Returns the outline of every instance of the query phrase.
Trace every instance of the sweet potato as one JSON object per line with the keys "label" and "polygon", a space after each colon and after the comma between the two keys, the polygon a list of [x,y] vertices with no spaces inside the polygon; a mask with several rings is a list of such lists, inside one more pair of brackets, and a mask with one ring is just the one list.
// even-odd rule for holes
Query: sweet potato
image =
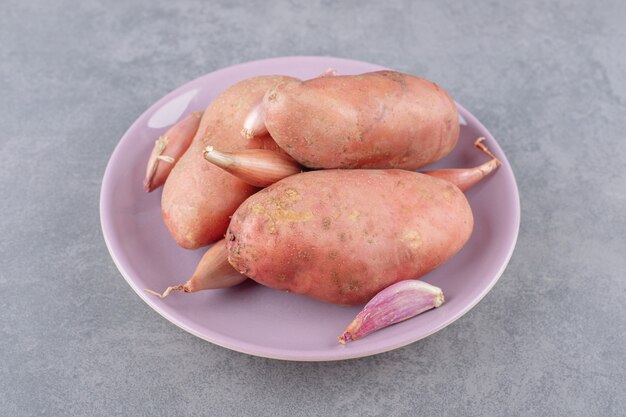
{"label": "sweet potato", "polygon": [[266,128],[279,146],[304,166],[311,168],[395,168],[414,170],[442,158],[454,148],[460,132],[456,106],[447,93],[436,84],[418,77],[391,71],[380,71],[354,76],[321,77],[305,81],[293,81],[282,83],[268,91],[264,97],[263,106]]}
{"label": "sweet potato", "polygon": [[166,181],[162,197],[162,214],[166,225],[177,243],[184,248],[193,249],[207,245],[223,237],[229,222],[229,217],[241,203],[258,189],[232,176],[204,160],[203,152],[206,146],[211,145],[229,151],[259,148],[278,150],[277,146],[269,136],[245,140],[240,134],[242,123],[251,109],[261,98],[266,91],[277,83],[294,80],[290,77],[278,76],[263,76],[244,80],[232,86],[222,93],[209,105],[204,113],[197,132],[189,148],[174,167]]}
{"label": "sweet potato", "polygon": [[230,263],[237,270],[263,285],[305,295],[334,304],[355,305],[365,303],[381,290],[400,280],[417,278],[432,270],[453,256],[467,242],[473,227],[473,216],[467,199],[456,186],[444,180],[414,172],[392,169],[388,170],[330,170],[307,172],[287,177],[250,197],[235,211],[226,236]]}

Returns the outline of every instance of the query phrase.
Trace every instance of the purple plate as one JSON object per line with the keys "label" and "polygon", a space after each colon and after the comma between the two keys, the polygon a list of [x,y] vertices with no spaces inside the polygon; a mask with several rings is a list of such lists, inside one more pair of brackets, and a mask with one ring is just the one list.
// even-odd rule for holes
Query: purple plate
{"label": "purple plate", "polygon": [[495,140],[480,122],[460,105],[461,136],[455,151],[432,167],[470,167],[486,161],[486,157],[472,146],[474,139],[485,135],[489,147],[503,163],[499,170],[467,193],[475,218],[475,227],[470,241],[458,254],[438,269],[424,276],[423,280],[443,289],[446,301],[441,307],[375,333],[361,340],[343,346],[336,340],[360,308],[334,306],[289,293],[280,292],[250,282],[231,289],[207,291],[194,294],[175,293],[163,300],[143,292],[145,288],[161,291],[170,285],[184,282],[191,275],[204,250],[188,251],[177,246],[164,225],[160,210],[161,190],[148,194],[143,191],[142,184],[146,162],[155,139],[182,116],[192,111],[203,110],[215,96],[234,83],[249,77],[268,74],[285,74],[305,79],[315,77],[331,66],[341,74],[354,74],[383,69],[379,65],[329,57],[286,57],[251,62],[218,70],[183,85],[161,99],[140,116],[123,136],[109,160],[102,183],[100,206],[101,223],[106,244],[118,269],[139,297],[165,318],[186,331],[215,344],[252,355],[286,360],[313,361],[339,360],[367,356],[391,350],[419,340],[445,327],[463,315],[487,294],[503,272],[513,252],[519,230],[520,210],[518,191],[510,165]]}

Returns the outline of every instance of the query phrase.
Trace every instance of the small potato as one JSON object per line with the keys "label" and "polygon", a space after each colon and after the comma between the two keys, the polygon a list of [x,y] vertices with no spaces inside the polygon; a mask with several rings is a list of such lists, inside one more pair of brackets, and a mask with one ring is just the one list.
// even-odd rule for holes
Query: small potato
{"label": "small potato", "polygon": [[397,168],[412,170],[425,166],[447,155],[456,145],[460,132],[456,106],[448,94],[436,84],[418,77],[393,71],[380,71],[353,76],[321,77],[305,81],[294,80],[280,84],[268,91],[263,102],[266,128],[279,146],[302,165],[311,168]]}
{"label": "small potato", "polygon": [[473,217],[469,204],[461,191],[448,181],[414,172],[392,169],[388,170],[330,170],[301,173],[283,179],[247,199],[234,214],[226,236],[230,263],[237,270],[263,285],[304,295],[337,305],[357,305],[365,303],[381,290],[401,280],[417,278],[439,266],[460,250],[469,238],[473,227]]}
{"label": "small potato", "polygon": [[256,192],[257,188],[247,184],[204,160],[203,153],[206,146],[211,145],[226,151],[260,148],[264,149],[279,150],[272,137],[266,136],[249,140],[240,135],[241,127],[246,116],[267,90],[279,82],[292,81],[292,77],[276,76],[261,76],[242,81],[232,86],[222,93],[208,106],[202,118],[196,135],[189,148],[175,165],[165,183],[162,198],[162,213],[165,223],[176,242],[184,248],[193,249],[208,245],[222,238],[228,226],[229,217],[246,198]]}

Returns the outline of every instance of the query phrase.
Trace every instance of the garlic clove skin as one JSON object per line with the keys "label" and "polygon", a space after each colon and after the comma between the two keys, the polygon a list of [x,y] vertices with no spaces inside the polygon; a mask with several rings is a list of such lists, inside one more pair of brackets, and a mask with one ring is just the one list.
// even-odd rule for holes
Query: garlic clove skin
{"label": "garlic clove skin", "polygon": [[302,172],[303,168],[299,163],[287,155],[273,151],[262,149],[250,149],[233,152],[222,152],[215,149],[211,146],[205,147],[204,156],[205,159],[221,168],[245,182],[256,187],[266,187],[286,177]]}
{"label": "garlic clove skin", "polygon": [[406,320],[426,311],[441,306],[444,301],[443,291],[439,288],[419,280],[404,280],[396,283],[384,289],[371,299],[348,326],[339,338],[339,343],[344,344],[361,338],[371,333],[396,323]]}

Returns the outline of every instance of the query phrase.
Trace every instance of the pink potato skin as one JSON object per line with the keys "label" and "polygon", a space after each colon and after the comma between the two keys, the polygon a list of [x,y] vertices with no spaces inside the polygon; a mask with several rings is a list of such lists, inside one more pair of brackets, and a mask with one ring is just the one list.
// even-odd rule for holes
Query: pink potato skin
{"label": "pink potato skin", "polygon": [[266,127],[278,145],[299,162],[308,168],[396,168],[414,170],[440,159],[449,153],[457,143],[460,131],[456,106],[448,94],[436,84],[418,77],[393,71],[380,71],[353,76],[322,77],[304,81],[297,80],[280,84],[268,91],[264,98]]}
{"label": "pink potato skin", "polygon": [[294,80],[290,77],[280,76],[261,76],[242,81],[230,87],[213,100],[204,113],[197,132],[189,148],[173,168],[165,183],[161,203],[163,219],[175,241],[181,246],[188,249],[195,249],[210,244],[224,237],[229,221],[229,217],[244,200],[258,190],[210,163],[204,159],[203,153],[205,146],[212,145],[223,151],[231,151],[256,148],[280,150],[270,136],[251,139],[243,138],[240,133],[244,120],[252,108],[263,96],[266,91],[277,83]]}
{"label": "pink potato skin", "polygon": [[410,171],[391,169],[387,170],[328,170],[307,172],[288,177],[248,198],[234,214],[226,236],[230,263],[234,268],[260,283],[272,288],[306,295],[319,300],[338,305],[359,305],[368,301],[381,290],[400,280],[417,278],[439,266],[460,250],[470,237],[473,227],[473,218],[470,206],[462,192],[455,186],[447,181]]}

